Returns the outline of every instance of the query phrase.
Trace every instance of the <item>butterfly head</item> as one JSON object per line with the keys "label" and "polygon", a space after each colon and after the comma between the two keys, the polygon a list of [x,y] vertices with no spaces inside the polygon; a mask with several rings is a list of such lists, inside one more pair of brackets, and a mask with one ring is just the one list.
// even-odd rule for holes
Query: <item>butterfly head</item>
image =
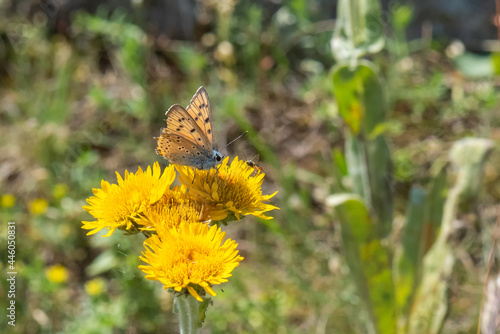
{"label": "butterfly head", "polygon": [[213,151],[214,153],[213,157],[214,161],[214,166],[215,166],[221,163],[224,157],[221,153],[215,150]]}

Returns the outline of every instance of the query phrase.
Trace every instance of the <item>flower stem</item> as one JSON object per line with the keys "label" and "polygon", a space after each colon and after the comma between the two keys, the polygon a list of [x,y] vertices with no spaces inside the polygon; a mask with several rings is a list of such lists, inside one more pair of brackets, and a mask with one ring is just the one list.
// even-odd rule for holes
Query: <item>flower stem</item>
{"label": "flower stem", "polygon": [[180,334],[197,334],[200,327],[199,314],[199,303],[191,294],[187,294],[187,295],[175,297],[174,301],[174,305],[176,305],[179,318]]}

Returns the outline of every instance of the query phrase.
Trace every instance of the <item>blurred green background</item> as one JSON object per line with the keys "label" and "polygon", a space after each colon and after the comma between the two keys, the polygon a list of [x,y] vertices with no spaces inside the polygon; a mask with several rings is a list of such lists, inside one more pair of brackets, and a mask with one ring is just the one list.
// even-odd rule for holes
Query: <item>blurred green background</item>
{"label": "blurred green background", "polygon": [[[86,237],[80,221],[92,219],[81,207],[102,179],[115,182],[115,172],[133,171],[165,160],[154,153],[155,138],[163,124],[164,113],[174,102],[186,106],[199,85],[206,87],[211,99],[220,148],[246,130],[248,135],[230,146],[225,154],[256,160],[266,174],[263,191],[267,194],[280,190],[272,202],[282,209],[271,214],[276,219],[263,222],[249,217],[226,228],[229,237],[238,241],[240,253],[245,258],[228,282],[219,286],[201,333],[365,333],[370,316],[351,277],[343,255],[338,217],[325,202],[329,195],[349,189],[344,160],[345,125],[333,94],[332,68],[337,65],[330,44],[337,21],[337,2],[317,0],[263,1],[88,1],[4,1],[0,1],[0,192],[2,278],[7,271],[7,221],[16,221],[16,327],[12,328],[3,313],[0,319],[1,333],[177,333],[177,317],[172,311],[172,299],[159,282],[145,280],[138,268],[143,236],[124,237],[119,231],[109,238]],[[437,165],[446,165],[449,149],[457,139],[475,136],[500,141],[499,90],[500,58],[498,44],[488,47],[488,40],[496,38],[491,12],[476,6],[489,20],[482,20],[485,29],[474,25],[462,29],[479,29],[471,38],[452,23],[433,22],[432,9],[409,2],[383,3],[379,25],[371,28],[382,31],[386,40],[382,51],[367,57],[377,67],[388,112],[383,132],[392,154],[391,188],[394,200],[394,226],[389,240],[399,240],[412,185],[428,186]],[[480,202],[461,211],[454,222],[459,233],[454,250],[457,259],[449,289],[450,306],[443,333],[475,333],[492,230],[498,213],[495,205],[500,197],[499,156],[494,151],[484,168]],[[6,310],[8,284],[3,278],[0,287],[0,309]],[[468,7],[460,7],[460,15],[467,15]]]}

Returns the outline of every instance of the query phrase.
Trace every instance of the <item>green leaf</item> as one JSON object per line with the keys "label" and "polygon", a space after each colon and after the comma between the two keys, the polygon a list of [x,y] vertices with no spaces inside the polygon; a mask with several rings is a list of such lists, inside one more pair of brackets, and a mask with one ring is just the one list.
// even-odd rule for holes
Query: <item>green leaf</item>
{"label": "green leaf", "polygon": [[339,174],[343,176],[347,176],[347,167],[344,155],[343,154],[338,148],[334,148],[332,152],[332,156],[336,169],[339,173]]}
{"label": "green leaf", "polygon": [[402,245],[406,255],[409,260],[414,266],[417,265],[420,260],[422,254],[421,243],[421,238],[423,231],[425,208],[425,200],[427,195],[424,189],[418,186],[413,186],[411,190],[409,203],[406,215],[407,219],[402,238]]}
{"label": "green leaf", "polygon": [[397,308],[399,315],[400,325],[405,326],[407,314],[412,302],[415,291],[421,275],[421,262],[424,250],[424,244],[423,240],[425,216],[426,191],[420,187],[414,185],[410,192],[410,198],[406,215],[406,223],[403,230],[400,247],[396,249],[396,253],[394,262],[395,266],[395,277]]}
{"label": "green leaf", "polygon": [[450,152],[450,159],[452,163],[458,167],[457,182],[457,186],[459,193],[460,205],[467,206],[476,203],[481,189],[484,164],[493,147],[493,144],[491,140],[476,138],[466,138],[458,141],[454,144]]}
{"label": "green leaf", "polygon": [[379,136],[375,140],[366,142],[366,158],[368,169],[372,208],[376,215],[378,220],[378,232],[380,237],[386,237],[392,229],[393,211],[393,205],[391,184],[392,166],[390,151],[385,138]]}
{"label": "green leaf", "polygon": [[98,255],[91,264],[87,266],[85,270],[88,276],[95,276],[100,274],[105,273],[117,267],[118,266],[118,262],[115,256],[111,250],[107,250]]}
{"label": "green leaf", "polygon": [[393,7],[393,11],[391,19],[393,27],[398,30],[400,31],[404,31],[410,23],[412,19],[413,15],[413,9],[410,5],[406,4],[398,4]]}
{"label": "green leaf", "polygon": [[327,200],[327,205],[334,207],[341,221],[341,231],[345,255],[351,274],[356,282],[360,294],[365,301],[372,318],[373,325],[377,333],[395,333],[396,323],[394,297],[394,289],[388,253],[377,236],[377,230],[366,207],[359,196],[352,194],[331,195]]}
{"label": "green leaf", "polygon": [[333,68],[333,92],[336,98],[339,108],[339,112],[343,119],[349,126],[354,134],[358,135],[360,132],[367,137],[379,126],[385,122],[386,112],[386,105],[381,85],[371,63],[367,61],[361,61],[358,66],[352,68],[348,65],[339,65]]}
{"label": "green leaf", "polygon": [[494,146],[491,140],[475,138],[467,138],[455,142],[450,152],[450,159],[456,178],[455,186],[451,189],[445,203],[440,233],[436,241],[423,259],[423,272],[421,284],[415,296],[409,323],[409,333],[424,333],[435,334],[439,333],[443,325],[448,309],[448,300],[447,296],[448,282],[451,275],[455,261],[455,252],[449,241],[453,230],[453,225],[458,209],[460,201],[465,198],[471,201],[475,201],[479,193],[484,166],[486,159]]}
{"label": "green leaf", "polygon": [[384,137],[374,134],[381,133],[385,123],[386,111],[386,106],[381,85],[371,63],[363,60],[355,69],[343,64],[333,68],[333,89],[338,105],[340,114],[349,127],[350,131],[346,136],[346,157],[349,174],[352,180],[354,192],[362,197],[369,206],[370,210],[375,212],[377,219],[377,224],[380,236],[387,236],[391,229],[393,208],[390,184],[390,178],[392,166],[390,156],[390,152]]}
{"label": "green leaf", "polygon": [[455,67],[462,73],[465,77],[474,79],[491,77],[495,74],[494,59],[489,55],[480,55],[467,52],[454,58]]}
{"label": "green leaf", "polygon": [[340,61],[351,60],[362,56],[367,53],[375,53],[381,50],[385,44],[383,26],[383,22],[380,15],[380,6],[378,0],[339,0],[337,10],[338,12],[336,26],[331,42],[331,46],[334,57]]}
{"label": "green leaf", "polygon": [[348,169],[348,173],[352,183],[352,191],[363,198],[366,203],[371,203],[371,195],[368,177],[368,168],[364,152],[365,152],[364,143],[358,138],[348,131],[346,134],[345,147],[345,152]]}
{"label": "green leaf", "polygon": [[424,253],[426,253],[435,241],[435,237],[437,232],[441,226],[443,215],[443,210],[446,198],[448,188],[447,185],[447,166],[442,166],[440,170],[432,180],[426,202],[425,222],[424,229]]}

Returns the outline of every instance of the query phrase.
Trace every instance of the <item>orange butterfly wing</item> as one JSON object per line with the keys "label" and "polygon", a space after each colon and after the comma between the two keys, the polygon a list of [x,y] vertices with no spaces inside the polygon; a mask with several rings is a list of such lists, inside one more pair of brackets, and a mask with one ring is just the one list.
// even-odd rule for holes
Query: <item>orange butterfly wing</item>
{"label": "orange butterfly wing", "polygon": [[201,130],[206,136],[208,140],[211,144],[213,149],[217,150],[217,146],[216,139],[214,131],[214,126],[210,103],[207,91],[202,85],[197,91],[191,100],[189,105],[187,106],[186,110]]}
{"label": "orange butterfly wing", "polygon": [[215,140],[214,127],[208,95],[204,87],[200,87],[191,100],[190,104],[186,109],[176,104],[170,107],[166,114],[166,128],[161,129],[160,137],[156,137],[157,141],[157,145],[156,152],[175,164],[192,166],[202,169],[208,169],[214,166],[221,161],[222,156],[217,150],[217,146]]}
{"label": "orange butterfly wing", "polygon": [[157,137],[157,144],[156,153],[164,157],[174,164],[192,166],[201,169],[205,168],[206,161],[213,161],[212,152],[199,147],[199,146],[179,135],[169,133],[163,128],[160,137]]}
{"label": "orange butterfly wing", "polygon": [[196,123],[187,112],[184,108],[179,105],[173,105],[166,113],[166,119],[167,127],[162,129],[160,137],[156,137],[157,141],[157,145],[156,152],[175,164],[194,166],[201,169],[206,163],[206,161],[213,161],[213,151],[212,146],[208,139]]}
{"label": "orange butterfly wing", "polygon": [[207,150],[212,151],[212,145],[208,137],[203,130],[184,108],[179,105],[173,105],[166,113],[166,120],[167,126],[165,129],[168,133],[177,134]]}

